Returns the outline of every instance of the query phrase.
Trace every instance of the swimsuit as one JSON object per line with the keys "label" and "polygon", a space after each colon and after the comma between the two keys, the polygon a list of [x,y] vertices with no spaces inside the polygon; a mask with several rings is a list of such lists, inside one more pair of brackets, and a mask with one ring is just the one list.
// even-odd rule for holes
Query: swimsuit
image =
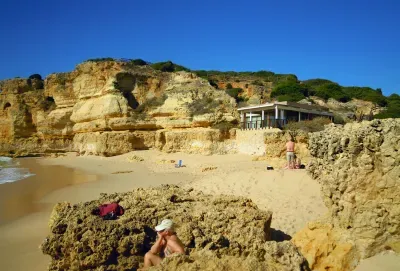
{"label": "swimsuit", "polygon": [[290,162],[294,160],[294,152],[292,151],[287,151],[286,156],[288,161]]}

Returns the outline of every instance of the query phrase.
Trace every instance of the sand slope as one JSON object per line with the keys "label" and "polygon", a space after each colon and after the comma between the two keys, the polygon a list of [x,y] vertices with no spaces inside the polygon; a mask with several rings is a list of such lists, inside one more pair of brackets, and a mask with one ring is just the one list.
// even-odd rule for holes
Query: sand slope
{"label": "sand slope", "polygon": [[[30,165],[36,174],[35,186],[39,186],[41,191],[47,192],[20,202],[20,204],[28,204],[29,200],[44,207],[9,223],[0,225],[0,261],[4,270],[45,270],[48,260],[37,248],[48,233],[47,223],[52,204],[62,201],[68,201],[73,203],[95,199],[102,193],[108,193],[129,191],[137,187],[156,186],[162,184],[176,184],[201,190],[207,193],[240,195],[251,198],[261,209],[268,209],[273,211],[272,227],[276,232],[275,237],[284,239],[294,234],[298,230],[305,226],[308,221],[314,220],[328,212],[321,199],[318,183],[310,178],[304,170],[288,170],[276,169],[272,171],[266,171],[266,164],[273,161],[253,161],[252,156],[242,155],[220,155],[206,156],[177,153],[169,154],[149,150],[132,152],[127,154],[109,158],[93,156],[80,157],[70,154],[64,157],[35,159],[35,163]],[[49,170],[49,166],[66,166],[68,170],[59,171],[50,175],[44,173]],[[79,179],[79,181],[72,180],[60,186],[48,185],[54,182],[62,182],[61,174],[65,174],[64,179]],[[171,160],[176,162],[181,158],[185,167],[175,168]],[[35,190],[33,186],[25,185],[26,189]]]}

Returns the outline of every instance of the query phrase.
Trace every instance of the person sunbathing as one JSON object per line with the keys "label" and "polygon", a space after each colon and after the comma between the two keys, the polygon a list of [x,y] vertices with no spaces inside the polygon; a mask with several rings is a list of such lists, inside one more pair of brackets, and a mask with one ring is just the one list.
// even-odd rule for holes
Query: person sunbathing
{"label": "person sunbathing", "polygon": [[295,169],[300,169],[301,167],[301,159],[295,155],[294,158]]}
{"label": "person sunbathing", "polygon": [[177,236],[174,230],[174,225],[173,221],[169,219],[165,219],[158,225],[154,228],[157,232],[158,238],[155,243],[151,248],[150,251],[145,254],[144,261],[144,268],[146,268],[160,264],[163,258],[171,256],[172,254],[179,253],[184,254],[184,247],[181,241]]}

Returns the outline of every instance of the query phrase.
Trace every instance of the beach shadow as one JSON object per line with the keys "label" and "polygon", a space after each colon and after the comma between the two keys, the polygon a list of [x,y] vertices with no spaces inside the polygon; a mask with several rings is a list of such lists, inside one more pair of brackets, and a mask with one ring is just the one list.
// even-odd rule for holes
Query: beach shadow
{"label": "beach shadow", "polygon": [[273,241],[280,242],[293,239],[291,238],[293,237],[289,235],[280,230],[274,229],[275,228],[270,228],[270,232],[271,240]]}

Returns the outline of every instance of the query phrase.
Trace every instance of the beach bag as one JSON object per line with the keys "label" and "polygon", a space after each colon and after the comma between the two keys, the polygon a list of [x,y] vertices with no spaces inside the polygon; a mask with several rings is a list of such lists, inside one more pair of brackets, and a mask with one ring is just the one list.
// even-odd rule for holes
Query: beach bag
{"label": "beach bag", "polygon": [[124,210],[122,206],[121,206],[117,203],[111,203],[109,204],[104,204],[98,207],[92,211],[92,214],[98,215],[104,219],[105,220],[112,220],[117,219],[117,217],[122,215],[124,214]]}

